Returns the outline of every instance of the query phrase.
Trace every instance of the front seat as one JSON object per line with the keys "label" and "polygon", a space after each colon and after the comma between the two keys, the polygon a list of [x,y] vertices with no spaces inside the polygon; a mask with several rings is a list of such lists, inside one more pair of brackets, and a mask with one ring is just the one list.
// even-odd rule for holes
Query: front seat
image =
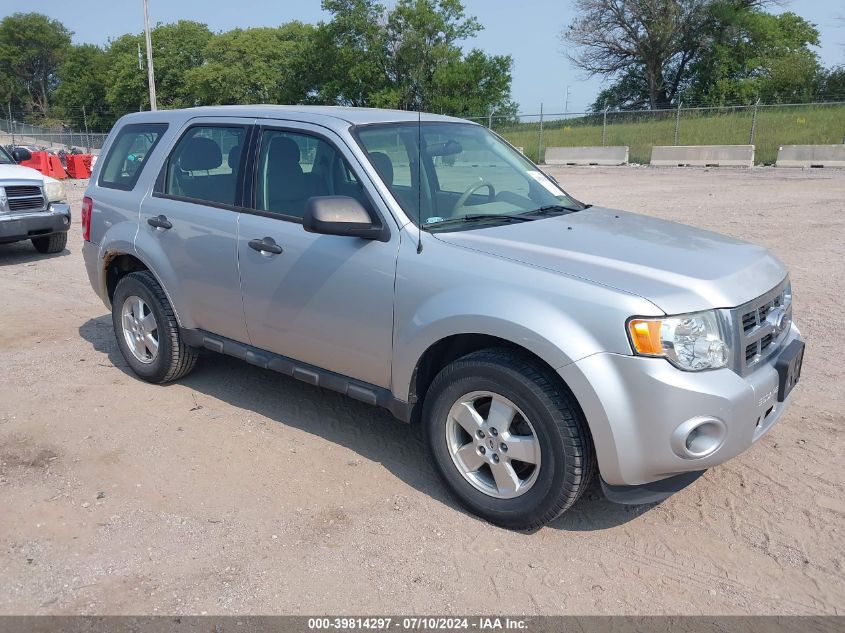
{"label": "front seat", "polygon": [[394,169],[392,161],[386,153],[380,152],[374,152],[369,155],[373,164],[387,186],[392,188],[394,177]]}
{"label": "front seat", "polygon": [[265,202],[266,210],[280,213],[300,218],[304,216],[305,202],[311,197],[309,184],[300,164],[300,149],[298,144],[290,138],[280,136],[272,139],[268,150],[266,175],[267,183],[267,198]]}

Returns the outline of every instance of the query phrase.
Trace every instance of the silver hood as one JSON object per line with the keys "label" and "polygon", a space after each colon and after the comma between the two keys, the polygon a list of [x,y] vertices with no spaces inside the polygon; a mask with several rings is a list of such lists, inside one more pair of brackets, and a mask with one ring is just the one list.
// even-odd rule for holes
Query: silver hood
{"label": "silver hood", "polygon": [[715,308],[731,308],[756,298],[774,287],[785,278],[787,271],[784,265],[764,248],[715,233],[634,213],[593,207],[584,211],[527,222],[466,231],[434,234],[441,241],[584,279],[643,297],[671,315]]}

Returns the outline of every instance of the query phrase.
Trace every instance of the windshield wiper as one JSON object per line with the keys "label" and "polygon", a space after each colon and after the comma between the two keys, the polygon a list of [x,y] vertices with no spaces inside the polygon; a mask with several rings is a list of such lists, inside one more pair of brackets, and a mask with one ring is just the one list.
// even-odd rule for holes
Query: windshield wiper
{"label": "windshield wiper", "polygon": [[468,215],[440,220],[433,222],[424,224],[423,228],[435,227],[453,224],[475,222],[487,220],[503,220],[523,222],[531,221],[535,218],[527,217],[522,214],[518,215],[496,214],[470,214]]}
{"label": "windshield wiper", "polygon": [[592,206],[593,205],[586,205],[582,208],[577,208],[564,205],[546,205],[519,215],[524,216],[528,216],[547,215],[559,212],[568,212],[572,213],[581,211]]}

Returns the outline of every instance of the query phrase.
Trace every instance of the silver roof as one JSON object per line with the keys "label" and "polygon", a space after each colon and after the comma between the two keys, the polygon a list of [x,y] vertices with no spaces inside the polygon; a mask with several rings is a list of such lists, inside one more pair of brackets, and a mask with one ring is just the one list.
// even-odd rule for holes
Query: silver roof
{"label": "silver roof", "polygon": [[333,128],[389,122],[416,122],[419,118],[425,122],[467,122],[462,119],[440,115],[410,111],[332,106],[276,105],[230,105],[228,106],[206,106],[175,110],[163,110],[134,113],[124,118],[136,121],[182,121],[197,117],[229,117],[283,119],[314,123]]}

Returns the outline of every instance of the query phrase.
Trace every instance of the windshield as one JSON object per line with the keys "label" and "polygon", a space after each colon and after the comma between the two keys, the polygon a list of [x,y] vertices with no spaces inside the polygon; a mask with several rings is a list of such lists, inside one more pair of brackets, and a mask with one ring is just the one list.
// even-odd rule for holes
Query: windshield
{"label": "windshield", "polygon": [[528,220],[530,215],[555,209],[565,214],[585,207],[566,194],[557,183],[538,170],[531,162],[484,127],[466,123],[426,123],[406,122],[364,126],[356,129],[356,134],[371,162],[409,218],[424,229],[432,231],[460,230],[520,219]]}
{"label": "windshield", "polygon": [[11,156],[8,152],[4,147],[0,146],[0,164],[15,164],[15,162]]}

